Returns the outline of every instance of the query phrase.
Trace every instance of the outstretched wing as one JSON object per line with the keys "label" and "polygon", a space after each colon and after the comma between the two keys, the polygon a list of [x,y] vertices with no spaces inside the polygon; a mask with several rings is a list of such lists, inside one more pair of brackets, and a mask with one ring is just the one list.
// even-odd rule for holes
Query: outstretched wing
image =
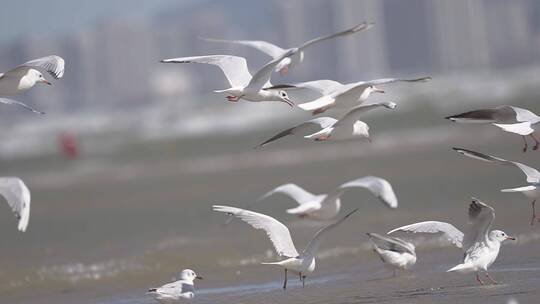
{"label": "outstretched wing", "polygon": [[505,159],[482,153],[462,148],[453,147],[452,149],[465,156],[487,162],[494,163],[500,165],[507,165],[516,167],[520,169],[526,176],[527,182],[532,183],[540,183],[540,172],[533,168],[518,162],[510,161]]}
{"label": "outstretched wing", "polygon": [[277,193],[281,193],[286,195],[292,198],[300,205],[315,200],[316,196],[295,184],[290,183],[281,185],[266,193],[256,200],[259,201],[265,199],[270,196]]}
{"label": "outstretched wing", "polygon": [[318,37],[314,39],[308,41],[304,43],[300,46],[298,48],[299,50],[303,50],[317,43],[330,39],[338,37],[343,36],[349,35],[354,33],[369,29],[375,24],[371,23],[364,22],[364,23],[359,24],[349,29],[339,32],[325,36]]}
{"label": "outstretched wing", "polygon": [[25,63],[6,73],[7,74],[14,72],[18,73],[18,71],[23,70],[30,68],[39,68],[44,70],[48,72],[52,76],[56,79],[60,79],[63,76],[64,72],[65,63],[64,59],[60,57],[55,55],[50,55],[52,56],[48,56],[32,60]]}
{"label": "outstretched wing", "polygon": [[2,177],[0,180],[0,195],[4,197],[4,198],[12,209],[15,215],[18,220],[18,230],[24,232],[27,228],[29,220],[30,212],[30,207],[31,197],[30,192],[26,185],[20,178],[14,177]]}
{"label": "outstretched wing", "polygon": [[286,57],[291,56],[293,52],[289,50],[283,53],[279,56],[273,59],[267,63],[253,75],[247,86],[249,89],[260,91],[263,87],[270,86],[270,81],[272,73],[277,65]]}
{"label": "outstretched wing", "polygon": [[472,198],[472,202],[470,203],[468,212],[469,218],[469,226],[464,238],[463,244],[465,249],[467,249],[477,243],[485,242],[487,241],[491,226],[495,218],[495,213],[494,209],[490,206],[482,202],[475,198]]}
{"label": "outstretched wing", "polygon": [[347,113],[340,119],[335,123],[334,127],[348,126],[352,125],[365,113],[372,110],[380,107],[384,107],[390,109],[394,109],[398,106],[392,102],[380,102],[382,103],[377,103],[365,105],[361,105],[354,108]]}
{"label": "outstretched wing", "polygon": [[314,256],[319,246],[323,236],[330,231],[335,228],[339,225],[354,213],[358,211],[358,209],[354,209],[354,210],[350,212],[342,218],[341,219],[322,228],[318,231],[317,232],[313,238],[308,244],[304,250],[302,254],[304,256]]}
{"label": "outstretched wing", "polygon": [[232,87],[245,86],[251,81],[251,75],[248,69],[246,60],[243,57],[227,55],[209,55],[207,56],[181,57],[161,60],[162,63],[195,63],[216,65],[222,70]]}
{"label": "outstretched wing", "polygon": [[261,147],[279,139],[283,137],[305,131],[310,128],[314,126],[320,126],[321,130],[332,125],[338,120],[330,117],[319,117],[302,123],[294,127],[285,130],[279,133],[267,140],[260,144],[256,148]]}
{"label": "outstretched wing", "polygon": [[367,233],[373,245],[381,249],[393,251],[401,253],[409,253],[415,256],[415,247],[413,244],[404,241],[398,238],[390,237],[383,236],[376,233]]}
{"label": "outstretched wing", "polygon": [[372,176],[367,176],[361,178],[350,181],[343,184],[337,189],[341,191],[349,188],[356,187],[360,187],[368,189],[371,193],[382,201],[387,207],[392,208],[398,208],[398,201],[391,185],[387,180],[378,177]]}
{"label": "outstretched wing", "polygon": [[5,98],[1,97],[3,98],[0,98],[0,103],[11,105],[16,105],[24,108],[37,114],[41,114],[41,115],[45,114],[44,112],[37,110],[33,108],[22,102],[11,99]]}
{"label": "outstretched wing", "polygon": [[510,106],[505,105],[492,108],[475,110],[466,112],[459,114],[446,117],[448,119],[455,122],[466,123],[497,123],[512,124],[518,122],[515,110]]}
{"label": "outstretched wing", "polygon": [[463,242],[464,234],[458,229],[454,226],[450,224],[445,222],[433,221],[425,221],[400,227],[392,230],[386,234],[390,234],[398,231],[414,233],[442,233],[445,238],[459,248],[463,248]]}
{"label": "outstretched wing", "polygon": [[236,44],[241,45],[248,46],[256,49],[262,52],[267,54],[273,58],[278,57],[286,51],[278,46],[268,42],[259,40],[227,40],[223,39],[205,38],[200,39],[211,42],[226,43]]}
{"label": "outstretched wing", "polygon": [[288,228],[280,222],[270,216],[243,209],[227,206],[213,205],[213,211],[223,212],[237,217],[250,225],[254,228],[264,230],[271,241],[278,255],[289,257],[297,257],[298,253],[292,241]]}

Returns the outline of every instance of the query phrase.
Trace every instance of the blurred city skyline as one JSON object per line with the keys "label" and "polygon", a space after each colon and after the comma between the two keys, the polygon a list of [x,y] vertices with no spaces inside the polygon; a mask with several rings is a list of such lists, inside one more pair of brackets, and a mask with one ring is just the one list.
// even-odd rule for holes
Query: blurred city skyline
{"label": "blurred city skyline", "polygon": [[[136,10],[132,4],[124,13],[132,17],[121,18],[117,8],[128,5],[126,1],[114,1],[100,10],[108,9],[111,15],[93,12],[87,14],[99,16],[96,21],[67,33],[46,35],[23,35],[0,46],[0,67],[5,70],[30,59],[56,53],[66,59],[66,77],[56,83],[53,90],[33,92],[23,97],[28,102],[49,112],[69,112],[80,109],[149,105],[171,97],[175,99],[226,87],[224,77],[217,69],[204,67],[164,66],[157,63],[160,58],[223,53],[247,56],[250,69],[255,69],[268,60],[266,56],[248,48],[200,41],[199,36],[233,39],[262,39],[284,46],[293,46],[311,38],[343,29],[364,21],[375,22],[375,27],[369,31],[325,43],[310,50],[305,62],[287,78],[275,78],[274,82],[291,81],[304,81],[327,78],[342,81],[355,81],[372,78],[409,74],[421,75],[510,68],[538,64],[540,33],[539,15],[540,5],[532,0],[508,1],[436,1],[416,0],[404,2],[398,1],[280,1],[252,2],[240,0],[229,1],[181,2],[163,0]],[[154,17],[136,18],[129,11],[145,12]]]}

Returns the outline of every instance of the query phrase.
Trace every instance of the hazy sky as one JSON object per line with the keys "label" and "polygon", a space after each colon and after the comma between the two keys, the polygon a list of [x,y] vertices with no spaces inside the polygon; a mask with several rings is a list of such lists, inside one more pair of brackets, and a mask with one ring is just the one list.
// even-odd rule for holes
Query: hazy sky
{"label": "hazy sky", "polygon": [[113,16],[122,16],[151,17],[154,13],[165,9],[169,6],[176,6],[190,3],[198,0],[90,0],[86,1],[68,0],[2,0],[2,8],[0,12],[0,41],[7,41],[21,35],[34,33],[39,34],[56,34],[80,29],[102,18]]}

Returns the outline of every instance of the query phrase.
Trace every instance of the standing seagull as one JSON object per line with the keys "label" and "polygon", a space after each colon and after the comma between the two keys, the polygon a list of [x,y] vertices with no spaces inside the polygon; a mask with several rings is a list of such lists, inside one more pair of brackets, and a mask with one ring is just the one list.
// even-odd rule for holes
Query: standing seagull
{"label": "standing seagull", "polygon": [[374,233],[367,233],[373,246],[375,252],[385,264],[393,268],[393,275],[395,278],[397,269],[405,270],[416,263],[417,257],[415,251],[415,246],[411,243],[405,241],[398,238],[384,236]]}
{"label": "standing seagull", "polygon": [[501,243],[506,240],[515,240],[515,238],[508,236],[505,232],[498,230],[489,231],[495,218],[495,213],[492,207],[473,198],[469,208],[469,230],[465,234],[449,223],[434,221],[429,221],[417,223],[397,228],[388,232],[388,234],[398,231],[417,233],[442,233],[447,239],[458,247],[464,249],[465,253],[462,263],[448,270],[447,272],[455,271],[464,273],[475,272],[477,281],[482,285],[485,283],[479,277],[479,271],[484,271],[486,276],[491,283],[498,284],[488,273],[487,268],[491,266],[496,259],[499,252]]}
{"label": "standing seagull", "polygon": [[18,220],[18,230],[22,232],[26,231],[28,225],[30,214],[30,207],[31,197],[30,192],[26,185],[20,178],[14,177],[0,177],[0,195],[3,196],[6,201],[12,209],[15,215]]}
{"label": "standing seagull", "polygon": [[181,273],[180,280],[170,283],[164,285],[158,288],[152,288],[148,290],[148,293],[153,294],[156,300],[161,303],[177,303],[187,299],[187,300],[191,299],[195,296],[194,281],[196,279],[202,280],[202,277],[198,276],[193,270],[189,269],[184,269]]}
{"label": "standing seagull", "polygon": [[351,110],[338,120],[331,117],[320,117],[309,120],[279,133],[255,147],[259,148],[288,135],[293,135],[306,130],[313,126],[317,126],[320,128],[317,132],[304,136],[304,138],[317,141],[338,140],[344,140],[358,138],[367,138],[370,142],[369,126],[364,122],[359,120],[359,117],[366,112],[380,107],[384,107],[390,109],[394,109],[398,106],[392,102],[383,102],[366,105],[361,105]]}
{"label": "standing seagull", "polygon": [[[361,31],[369,29],[373,26],[373,23],[368,23],[364,22],[346,30],[329,35],[316,38],[308,41],[297,47],[288,49],[284,49],[269,42],[256,40],[229,40],[206,38],[201,38],[204,40],[213,42],[232,43],[252,47],[269,55],[274,59],[280,59],[278,64],[275,67],[275,72],[279,71],[282,75],[286,75],[288,71],[298,64],[302,63],[304,58],[304,50],[311,46],[323,41],[330,39],[355,33]],[[289,51],[289,55],[283,57],[283,54],[287,53]]]}
{"label": "standing seagull", "polygon": [[52,55],[29,61],[5,73],[0,73],[0,103],[18,105],[38,114],[45,114],[42,112],[34,109],[24,103],[4,97],[9,97],[18,95],[30,89],[37,83],[43,83],[51,85],[49,81],[45,79],[40,70],[43,70],[47,72],[56,79],[63,77],[65,62],[60,56]]}
{"label": "standing seagull", "polygon": [[340,198],[344,191],[350,188],[366,188],[383,203],[389,208],[394,209],[398,207],[398,201],[391,185],[387,180],[373,176],[367,176],[344,183],[336,189],[328,194],[322,194],[316,195],[307,191],[295,184],[285,184],[277,187],[260,197],[257,201],[263,200],[276,193],[281,193],[290,197],[298,203],[298,206],[287,210],[287,213],[296,215],[301,218],[306,218],[314,220],[329,220],[334,218],[338,215],[341,208],[341,202]]}
{"label": "standing seagull", "polygon": [[513,106],[503,105],[494,108],[475,110],[447,117],[445,118],[455,122],[464,123],[471,123],[492,124],[507,132],[518,134],[522,136],[524,143],[523,152],[526,152],[528,147],[526,136],[529,135],[534,140],[535,144],[532,150],[538,150],[540,143],[534,135],[536,124],[540,121],[540,117],[529,110]]}
{"label": "standing seagull", "polygon": [[[387,78],[344,84],[331,80],[318,80],[293,84],[277,85],[273,87],[267,88],[267,90],[280,89],[295,97],[295,100],[299,100],[304,103],[298,104],[298,107],[307,111],[313,111],[314,115],[322,113],[331,108],[350,109],[363,103],[367,100],[371,93],[385,93],[385,91],[375,86],[399,82],[425,82],[431,80],[431,77],[422,77],[413,79]],[[315,100],[312,96],[318,96]]]}
{"label": "standing seagull", "polygon": [[278,255],[287,258],[278,262],[266,263],[262,264],[278,265],[284,268],[284,280],[283,289],[286,289],[287,283],[287,271],[289,270],[299,274],[299,277],[304,288],[305,284],[306,273],[310,273],[314,271],[315,267],[315,255],[324,234],[336,227],[351,215],[359,209],[355,209],[341,219],[320,229],[302,252],[298,253],[291,238],[290,232],[286,226],[272,217],[266,215],[243,209],[226,206],[214,205],[212,210],[226,213],[239,218],[256,229],[260,229],[264,230],[271,241]]}
{"label": "standing seagull", "polygon": [[500,190],[503,192],[520,192],[528,198],[533,199],[531,203],[532,209],[532,217],[529,225],[534,225],[534,221],[540,221],[540,217],[536,216],[535,207],[535,202],[540,196],[540,172],[533,168],[518,162],[510,161],[497,157],[461,148],[456,148],[452,148],[459,153],[468,157],[495,164],[513,166],[518,168],[526,175],[526,180],[530,185],[516,188],[504,189]]}
{"label": "standing seagull", "polygon": [[291,52],[286,52],[279,57],[272,60],[266,64],[252,76],[249,72],[245,58],[236,56],[226,55],[214,55],[176,58],[160,60],[163,63],[198,63],[215,65],[219,67],[225,75],[228,80],[231,88],[223,90],[217,90],[214,92],[224,92],[230,94],[227,98],[227,101],[236,102],[242,99],[254,102],[269,101],[279,101],[284,102],[291,106],[294,105],[285,91],[265,90],[264,87],[271,86],[270,79],[274,68],[284,57],[289,55]]}

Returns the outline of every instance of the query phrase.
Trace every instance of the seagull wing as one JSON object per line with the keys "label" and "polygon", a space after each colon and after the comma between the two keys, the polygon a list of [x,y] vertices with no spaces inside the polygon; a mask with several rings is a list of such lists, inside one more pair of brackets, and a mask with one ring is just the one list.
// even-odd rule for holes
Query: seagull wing
{"label": "seagull wing", "polygon": [[409,253],[415,256],[415,247],[412,243],[406,242],[398,238],[390,237],[383,236],[375,233],[367,233],[373,245],[381,249],[393,251],[401,253]]}
{"label": "seagull wing", "polygon": [[494,209],[490,206],[482,202],[475,198],[472,198],[472,202],[470,203],[468,212],[469,216],[469,226],[467,232],[464,237],[463,245],[465,250],[473,246],[477,243],[486,242],[490,231],[491,226],[495,218],[495,213]]}
{"label": "seagull wing", "polygon": [[25,63],[7,72],[6,75],[10,73],[15,73],[20,74],[23,70],[25,74],[28,68],[39,68],[44,70],[48,72],[52,76],[56,79],[58,79],[62,77],[64,73],[64,69],[65,63],[64,59],[60,57],[55,55],[50,55],[52,56],[48,56],[32,60]]}
{"label": "seagull wing", "polygon": [[456,122],[467,123],[514,123],[519,122],[516,117],[516,113],[511,106],[503,105],[495,108],[474,110],[451,116],[445,118]]}
{"label": "seagull wing", "polygon": [[501,165],[507,165],[516,167],[520,169],[526,176],[527,182],[532,183],[540,183],[540,172],[533,168],[518,162],[511,161],[501,158],[466,149],[453,147],[455,148],[452,149],[463,155],[476,159],[484,161]]}
{"label": "seagull wing", "polygon": [[304,43],[300,46],[297,48],[301,51],[317,43],[330,39],[342,36],[348,35],[361,31],[369,29],[375,24],[371,23],[368,23],[364,22],[364,23],[359,24],[349,29],[329,35],[325,36],[318,37],[314,39],[308,41]]}
{"label": "seagull wing", "polygon": [[349,213],[339,220],[324,227],[319,230],[308,244],[301,255],[310,257],[309,256],[313,257],[319,246],[323,236],[330,231],[335,228],[339,225],[354,213],[359,210],[357,208]]}
{"label": "seagull wing", "polygon": [[214,211],[223,212],[237,217],[250,225],[254,228],[264,230],[271,241],[278,255],[288,257],[296,257],[299,255],[292,241],[289,230],[284,224],[269,216],[244,209],[226,206],[214,205],[213,208]]}
{"label": "seagull wing", "polygon": [[307,191],[299,186],[295,184],[290,183],[288,184],[284,184],[277,187],[263,195],[256,201],[259,201],[265,199],[270,196],[277,193],[285,194],[293,199],[300,205],[313,201],[317,196]]}
{"label": "seagull wing", "polygon": [[294,100],[298,103],[302,104],[311,102],[338,89],[342,84],[336,81],[330,80],[315,80],[315,81],[287,84],[274,85],[273,87],[264,88],[264,90],[281,90],[286,91],[290,99]]}
{"label": "seagull wing", "polygon": [[531,122],[525,122],[516,123],[508,124],[496,124],[498,123],[492,124],[500,128],[504,131],[517,134],[524,136],[531,134],[535,131],[532,127]]}
{"label": "seagull wing", "polygon": [[391,185],[387,180],[378,177],[372,176],[367,176],[361,178],[350,181],[343,184],[337,190],[342,191],[348,188],[355,187],[360,187],[368,189],[371,193],[382,201],[387,207],[392,208],[398,208],[398,201]]}
{"label": "seagull wing", "polygon": [[421,222],[404,226],[392,230],[387,233],[388,235],[397,231],[405,232],[418,233],[442,233],[446,239],[455,245],[459,248],[462,248],[464,235],[461,231],[454,226],[450,224],[445,222],[433,221],[424,221],[426,222]]}
{"label": "seagull wing", "polygon": [[267,63],[253,75],[247,87],[248,88],[259,91],[260,90],[267,86],[271,86],[270,80],[272,73],[277,65],[286,57],[290,56],[293,52],[289,50],[283,53],[279,56],[273,59]]}
{"label": "seagull wing", "polygon": [[252,77],[248,69],[246,60],[243,57],[227,55],[209,55],[207,56],[181,57],[161,60],[162,63],[195,63],[216,65],[222,70],[232,87],[245,86],[249,83]]}
{"label": "seagull wing", "polygon": [[271,43],[265,41],[255,40],[227,40],[223,39],[205,38],[200,39],[211,42],[226,43],[236,44],[241,45],[248,46],[256,49],[274,58],[278,57],[286,51],[278,46]]}
{"label": "seagull wing", "polygon": [[14,177],[2,177],[0,180],[0,195],[4,197],[4,198],[12,209],[15,215],[18,220],[18,230],[24,232],[27,228],[29,220],[30,214],[30,207],[31,197],[30,192],[26,185],[20,178]]}
{"label": "seagull wing", "polygon": [[389,108],[390,109],[394,109],[398,106],[392,102],[380,102],[382,103],[377,103],[365,105],[361,105],[354,108],[347,113],[335,123],[334,127],[344,127],[352,125],[365,113],[374,109],[381,107]]}
{"label": "seagull wing", "polygon": [[286,136],[295,134],[306,130],[314,126],[318,126],[323,129],[332,125],[338,120],[330,117],[319,117],[314,119],[304,122],[294,127],[285,130],[279,133],[257,146],[257,148],[261,147],[279,139]]}
{"label": "seagull wing", "polygon": [[0,103],[12,105],[16,105],[24,108],[37,114],[42,114],[40,115],[46,114],[33,108],[22,102],[11,99],[5,98],[0,98]]}

